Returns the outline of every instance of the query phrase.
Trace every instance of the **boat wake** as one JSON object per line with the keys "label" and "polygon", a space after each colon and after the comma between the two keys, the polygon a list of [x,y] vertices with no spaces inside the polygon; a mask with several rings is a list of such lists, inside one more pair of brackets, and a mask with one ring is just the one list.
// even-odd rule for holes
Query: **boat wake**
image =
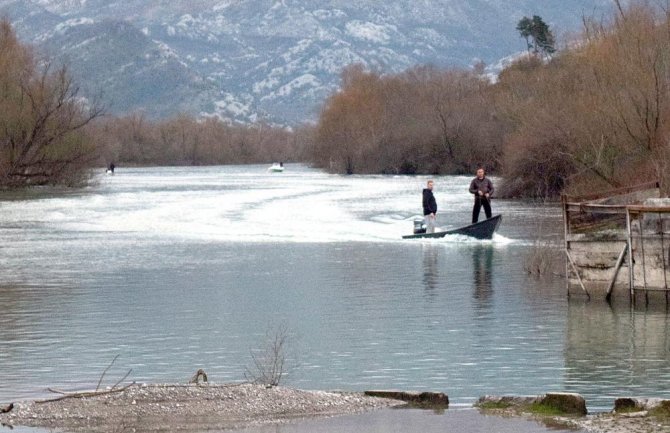
{"label": "boat wake", "polygon": [[[423,217],[415,214],[421,203],[417,193],[425,183],[424,177],[354,176],[335,176],[296,165],[279,177],[267,172],[267,167],[244,166],[240,167],[174,168],[147,168],[127,169],[115,176],[101,176],[91,194],[50,198],[42,200],[8,202],[3,207],[6,224],[21,223],[11,219],[29,213],[33,224],[51,232],[74,232],[122,239],[168,241],[176,239],[214,242],[297,243],[350,242],[404,242],[401,236],[412,233],[412,220]],[[439,204],[444,210],[438,216],[438,226],[456,226],[454,222],[468,219],[471,204],[470,197],[463,185],[467,185],[467,178],[447,177],[440,180],[441,192]],[[440,240],[417,240],[413,242],[476,243],[510,244],[513,240],[497,234],[491,241],[480,241],[464,236],[453,235]]]}

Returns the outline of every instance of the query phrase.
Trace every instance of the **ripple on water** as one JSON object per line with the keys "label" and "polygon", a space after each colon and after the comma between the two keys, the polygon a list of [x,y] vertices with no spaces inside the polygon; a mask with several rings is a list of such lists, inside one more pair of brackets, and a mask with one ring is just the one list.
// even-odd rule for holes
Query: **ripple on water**
{"label": "ripple on water", "polygon": [[[285,322],[295,338],[287,384],[312,389],[404,388],[447,392],[455,404],[471,402],[481,394],[529,394],[560,390],[584,393],[591,407],[611,407],[613,395],[662,395],[670,375],[667,313],[632,311],[567,301],[562,279],[535,280],[526,276],[521,266],[529,247],[539,238],[552,238],[561,227],[558,207],[497,200],[496,211],[506,215],[497,237],[489,243],[458,239],[409,243],[399,238],[411,229],[411,219],[420,211],[418,197],[426,177],[341,177],[299,167],[287,177],[267,177],[263,167],[129,168],[81,194],[0,202],[0,235],[4,236],[0,258],[0,401],[43,396],[48,385],[62,388],[92,386],[115,355],[121,354],[108,377],[119,377],[132,367],[132,378],[139,381],[185,381],[200,367],[216,382],[242,380],[252,350],[260,345],[268,327]],[[457,226],[468,222],[471,203],[466,190],[469,177],[438,177],[439,226]]]}

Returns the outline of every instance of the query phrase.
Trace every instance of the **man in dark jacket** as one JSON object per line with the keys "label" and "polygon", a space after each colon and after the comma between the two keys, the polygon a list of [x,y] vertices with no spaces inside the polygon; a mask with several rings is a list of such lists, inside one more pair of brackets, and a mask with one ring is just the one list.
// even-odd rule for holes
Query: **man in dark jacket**
{"label": "man in dark jacket", "polygon": [[426,227],[426,233],[434,233],[435,229],[435,225],[437,209],[437,205],[436,200],[432,192],[434,184],[433,180],[429,180],[427,183],[427,188],[423,189],[422,200],[424,219]]}
{"label": "man in dark jacket", "polygon": [[489,179],[485,177],[485,172],[483,168],[479,168],[476,173],[478,175],[472,180],[469,188],[469,192],[475,195],[475,200],[472,215],[472,223],[478,222],[479,215],[482,205],[484,208],[487,219],[491,218],[492,214],[490,202],[490,199],[494,191],[493,183]]}

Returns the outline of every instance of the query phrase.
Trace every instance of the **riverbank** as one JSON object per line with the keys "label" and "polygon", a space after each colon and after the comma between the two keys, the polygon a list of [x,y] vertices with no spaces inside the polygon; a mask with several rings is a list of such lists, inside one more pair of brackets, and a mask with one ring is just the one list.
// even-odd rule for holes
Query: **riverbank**
{"label": "riverbank", "polygon": [[[268,387],[246,383],[217,385],[205,384],[133,384],[125,388],[99,392],[92,397],[84,393],[61,395],[48,400],[16,402],[7,413],[0,413],[0,425],[43,428],[69,432],[114,433],[127,432],[142,433],[171,432],[190,433],[239,429],[313,418],[362,413],[390,407],[406,405],[404,401],[369,396],[363,393],[343,392],[308,391],[282,387]],[[523,418],[539,422],[552,429],[585,431],[595,433],[670,433],[670,417],[663,411],[629,409],[584,416],[557,414],[542,406],[530,407],[538,401],[532,398],[494,398],[486,396],[477,405],[482,415],[506,418]],[[0,405],[0,412],[10,407]]]}
{"label": "riverbank", "polygon": [[594,433],[666,433],[670,432],[670,424],[667,420],[652,416],[646,415],[641,415],[634,416],[622,414],[606,413],[601,414],[592,415],[582,419],[568,419],[556,418],[558,422],[564,421],[567,426],[582,429]]}
{"label": "riverbank", "polygon": [[487,415],[495,415],[503,417],[517,417],[521,416],[527,419],[532,419],[540,422],[552,428],[564,430],[582,430],[591,433],[670,433],[670,423],[668,419],[662,418],[645,413],[633,414],[619,414],[611,412],[588,415],[584,417],[549,416],[503,410],[492,410],[488,409],[479,411]]}
{"label": "riverbank", "polygon": [[670,433],[670,401],[658,399],[634,399],[624,398],[616,400],[613,411],[586,415],[585,400],[579,394],[551,393],[542,396],[514,397],[488,396],[482,397],[475,405],[482,414],[504,417],[521,417],[538,421],[548,426],[565,429],[576,429],[594,433]]}
{"label": "riverbank", "polygon": [[40,427],[76,432],[142,432],[149,433],[163,431],[190,433],[213,430],[234,429],[312,417],[351,414],[404,404],[400,401],[366,396],[361,393],[309,391],[280,387],[267,388],[261,385],[247,384],[201,385],[142,384],[132,385],[121,391],[86,397],[76,396],[63,396],[47,401],[31,401],[15,403],[9,412],[0,414],[0,423],[10,426]]}

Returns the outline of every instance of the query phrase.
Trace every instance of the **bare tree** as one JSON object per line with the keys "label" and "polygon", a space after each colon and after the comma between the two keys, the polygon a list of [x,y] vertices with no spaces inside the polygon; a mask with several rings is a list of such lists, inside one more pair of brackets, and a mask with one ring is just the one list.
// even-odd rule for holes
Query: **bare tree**
{"label": "bare tree", "polygon": [[0,23],[0,55],[5,56],[2,63],[5,67],[12,59],[21,61],[21,68],[9,69],[3,67],[4,72],[10,72],[0,79],[3,90],[0,94],[0,105],[12,108],[0,114],[0,153],[0,184],[7,186],[37,185],[51,183],[71,184],[80,181],[86,170],[95,159],[94,147],[82,129],[93,120],[103,114],[103,107],[96,103],[88,104],[78,97],[79,89],[73,82],[65,66],[55,69],[47,60],[41,67],[37,67],[27,48],[23,48],[17,42],[9,23],[5,20]]}
{"label": "bare tree", "polygon": [[612,27],[597,34],[592,44],[608,54],[591,60],[596,88],[602,96],[603,105],[612,109],[602,111],[611,129],[616,133],[618,138],[629,143],[629,147],[637,147],[636,151],[646,153],[653,164],[656,177],[660,181],[662,195],[670,196],[670,177],[668,173],[670,154],[670,60],[667,54],[670,49],[670,21],[666,14],[659,14],[653,7],[640,2],[625,9],[617,2],[619,13]]}
{"label": "bare tree", "polygon": [[288,328],[284,323],[276,327],[268,329],[265,335],[265,338],[260,347],[251,351],[251,358],[252,364],[246,368],[245,374],[245,378],[251,382],[268,386],[278,386],[286,374],[288,369],[290,346],[292,340]]}

